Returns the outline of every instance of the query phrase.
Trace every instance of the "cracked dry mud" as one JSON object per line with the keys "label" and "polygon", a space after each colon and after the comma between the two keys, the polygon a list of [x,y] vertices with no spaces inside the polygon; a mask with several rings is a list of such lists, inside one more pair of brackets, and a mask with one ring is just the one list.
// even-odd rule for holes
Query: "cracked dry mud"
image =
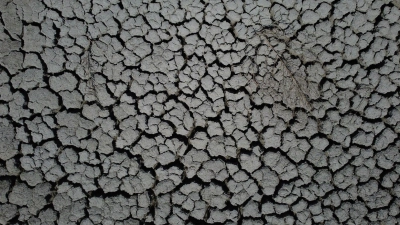
{"label": "cracked dry mud", "polygon": [[184,0],[121,0],[0,0],[0,224],[115,224],[120,225],[167,224],[400,224],[400,65],[399,61],[400,1],[396,0]]}

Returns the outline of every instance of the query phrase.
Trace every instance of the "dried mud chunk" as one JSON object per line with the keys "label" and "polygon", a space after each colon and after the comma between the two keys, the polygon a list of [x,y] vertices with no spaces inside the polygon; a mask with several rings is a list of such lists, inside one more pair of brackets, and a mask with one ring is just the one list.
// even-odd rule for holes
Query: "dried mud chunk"
{"label": "dried mud chunk", "polygon": [[354,177],[354,167],[349,165],[334,174],[333,181],[334,185],[342,189],[344,189],[348,187],[353,184],[356,184],[358,178]]}
{"label": "dried mud chunk", "polygon": [[130,194],[141,193],[142,193],[149,189],[153,187],[155,182],[154,177],[149,173],[141,171],[140,171],[134,176],[132,176],[126,177],[122,179],[122,183],[120,187],[120,189]]}
{"label": "dried mud chunk", "polygon": [[299,162],[304,159],[306,155],[311,147],[311,146],[307,140],[301,139],[297,139],[295,135],[291,133],[284,133],[283,136],[282,146],[282,150],[286,152],[289,157],[290,158],[296,162]]}
{"label": "dried mud chunk", "polygon": [[46,44],[46,40],[44,36],[40,33],[40,28],[36,26],[24,26],[24,36],[23,34],[24,43],[23,50],[27,51],[28,52],[37,52],[39,53],[43,51],[43,46],[47,45]]}
{"label": "dried mud chunk", "polygon": [[326,152],[329,157],[329,166],[332,171],[335,171],[345,166],[351,158],[351,155],[344,151],[342,147],[338,145],[334,145],[330,147]]}
{"label": "dried mud chunk", "polygon": [[23,55],[22,53],[14,51],[10,52],[7,55],[0,57],[0,64],[6,68],[11,74],[15,74],[20,70],[22,69]]}
{"label": "dried mud chunk", "polygon": [[132,198],[126,198],[122,195],[118,195],[114,197],[101,198],[99,197],[93,197],[89,199],[89,204],[90,208],[88,210],[89,214],[89,218],[90,218],[94,221],[98,222],[107,221],[114,223],[115,220],[123,220],[127,218],[131,215],[130,212],[130,208],[133,204]]}
{"label": "dried mud chunk", "polygon": [[103,160],[104,160],[102,164],[103,170],[104,175],[100,177],[99,182],[99,186],[103,188],[104,192],[114,192],[118,191],[121,184],[123,178],[129,176],[134,176],[138,173],[139,169],[139,163],[134,160],[129,158],[126,153],[119,153],[115,152],[114,154],[108,157],[102,156]]}
{"label": "dried mud chunk", "polygon": [[244,206],[243,211],[243,216],[246,217],[251,217],[256,218],[261,216],[261,213],[259,209],[259,203],[258,203],[254,201],[250,201]]}
{"label": "dried mud chunk", "polygon": [[178,185],[182,182],[182,177],[183,171],[176,167],[172,167],[166,170],[165,171],[162,167],[156,170],[156,175],[158,179],[158,184],[154,187],[154,191],[156,195],[160,194],[160,193],[164,194],[171,191]]}
{"label": "dried mud chunk", "polygon": [[131,145],[139,138],[140,134],[139,130],[137,128],[137,120],[133,117],[129,117],[125,119],[119,124],[119,126],[122,130],[122,131],[119,135],[116,142],[116,146],[119,148],[123,148]]}
{"label": "dried mud chunk", "polygon": [[31,186],[35,186],[41,183],[43,183],[43,176],[41,172],[39,171],[30,171],[28,172],[24,172],[20,174],[20,176],[21,180],[25,181]]}
{"label": "dried mud chunk", "polygon": [[77,91],[76,90],[71,92],[67,91],[60,92],[60,95],[62,98],[63,105],[68,109],[74,109],[81,108],[81,105],[83,101],[82,95]]}
{"label": "dried mud chunk", "polygon": [[169,139],[165,140],[165,138],[161,136],[158,136],[154,139],[143,136],[136,145],[131,148],[131,153],[135,155],[141,155],[144,161],[144,166],[149,168],[153,168],[159,163],[163,165],[169,164],[176,160],[176,155],[182,155],[183,151],[185,151],[186,147],[184,143],[177,139]]}
{"label": "dried mud chunk", "polygon": [[230,191],[233,195],[230,200],[231,204],[236,206],[237,205],[241,205],[258,191],[258,187],[254,181],[253,179],[249,178],[249,176],[243,171],[239,171],[233,175],[233,179],[229,180],[227,184],[228,187]]}
{"label": "dried mud chunk", "polygon": [[[207,221],[209,223],[223,223],[228,220],[230,220],[236,222],[237,222],[238,218],[238,211],[234,210],[223,210],[213,209],[212,211],[211,209],[210,215]],[[230,224],[229,222],[225,224]],[[232,224],[234,224],[233,222]]]}
{"label": "dried mud chunk", "polygon": [[200,192],[202,188],[199,184],[195,183],[191,183],[182,186],[179,191],[172,194],[172,203],[179,205],[184,209],[193,212],[190,214],[196,218],[198,218],[198,216],[203,215],[204,217],[205,210],[200,210],[198,206],[203,204],[205,207],[205,203],[201,200],[200,193]]}
{"label": "dried mud chunk", "polygon": [[237,156],[237,148],[236,148],[234,140],[231,138],[226,138],[223,136],[217,136],[210,139],[210,143],[208,144],[207,149],[211,156],[223,156],[226,158],[231,158],[229,157],[236,158]]}
{"label": "dried mud chunk", "polygon": [[57,92],[64,91],[73,91],[78,83],[77,79],[70,73],[65,73],[59,76],[51,76],[49,80],[50,88]]}
{"label": "dried mud chunk", "polygon": [[8,199],[7,198],[7,194],[10,188],[10,182],[3,180],[5,181],[0,181],[0,203],[7,203]]}
{"label": "dried mud chunk", "polygon": [[28,107],[32,109],[36,113],[47,113],[51,112],[51,111],[59,108],[58,101],[58,97],[47,89],[41,88],[33,90],[28,93],[29,99]]}
{"label": "dried mud chunk", "polygon": [[69,174],[67,179],[72,182],[77,184],[81,184],[85,191],[92,191],[97,189],[97,187],[94,180],[100,176],[100,169],[96,166],[92,166],[88,164],[82,164],[78,162],[79,156],[74,150],[70,148],[66,148],[59,154],[58,159],[64,169],[65,172]]}
{"label": "dried mud chunk", "polygon": [[361,198],[365,201],[367,206],[371,208],[379,208],[387,206],[393,197],[385,190],[379,189],[378,186],[378,182],[374,180],[372,180],[365,184],[360,186],[359,190],[359,194]]}
{"label": "dried mud chunk", "polygon": [[38,87],[45,87],[46,85],[43,81],[43,71],[39,69],[28,69],[23,72],[18,73],[17,75],[12,77],[11,82],[13,87],[17,89],[19,88],[23,89],[27,91],[33,88]]}
{"label": "dried mud chunk", "polygon": [[7,160],[13,157],[17,154],[18,154],[18,143],[19,143],[15,138],[15,132],[14,128],[12,124],[7,125],[1,122],[0,123],[0,159],[5,160]]}
{"label": "dried mud chunk", "polygon": [[81,218],[85,216],[85,210],[84,210],[86,206],[86,200],[79,200],[81,201],[72,202],[68,202],[63,208],[56,210],[59,211],[59,217],[57,221],[60,224],[74,224],[78,222]]}
{"label": "dried mud chunk", "polygon": [[285,180],[289,180],[293,178],[298,176],[298,170],[295,165],[288,160],[287,157],[278,152],[277,153],[273,152],[268,152],[264,155],[263,160],[266,166],[268,166],[273,170],[279,174],[280,179]]}
{"label": "dried mud chunk", "polygon": [[11,1],[2,1],[0,6],[5,27],[10,33],[13,38],[18,40],[22,32],[23,26],[21,19],[22,19],[18,8],[18,5],[14,3],[11,3]]}
{"label": "dried mud chunk", "polygon": [[189,179],[190,178],[194,177],[201,166],[202,162],[208,161],[210,159],[207,153],[206,152],[194,149],[192,149],[186,154],[185,155],[181,161],[185,165],[186,175]]}
{"label": "dried mud chunk", "polygon": [[201,179],[206,182],[210,182],[213,178],[220,181],[224,181],[227,177],[228,179],[228,173],[226,169],[225,163],[219,160],[214,160],[212,161],[208,161],[204,163],[203,164],[201,169],[197,172],[197,176]]}
{"label": "dried mud chunk", "polygon": [[393,169],[394,164],[400,161],[400,155],[399,148],[394,146],[392,146],[376,154],[374,158],[378,159],[377,160],[377,165],[385,169]]}
{"label": "dried mud chunk", "polygon": [[216,207],[219,209],[223,209],[226,205],[226,201],[228,201],[229,197],[230,196],[226,195],[224,191],[220,186],[213,183],[211,183],[209,187],[204,188],[201,192],[202,199],[208,203],[211,207]]}
{"label": "dried mud chunk", "polygon": [[163,117],[163,119],[170,121],[174,124],[177,130],[177,134],[187,136],[193,128],[194,126],[194,119],[189,111],[185,107],[182,103],[173,101],[167,101],[166,104],[165,110],[168,110],[168,114],[167,112]]}
{"label": "dried mud chunk", "polygon": [[30,189],[29,187],[22,183],[17,183],[13,188],[10,194],[9,195],[9,200],[10,202],[19,206],[27,206],[29,210],[30,213],[34,215],[40,210],[47,204],[46,197],[50,192],[51,185],[48,183],[44,183],[37,186],[33,189]]}
{"label": "dried mud chunk", "polygon": [[253,154],[247,155],[249,154],[241,154],[240,157],[240,163],[242,168],[250,173],[252,173],[256,170],[261,166],[261,162],[259,158],[259,155]]}
{"label": "dried mud chunk", "polygon": [[262,190],[265,195],[272,195],[275,193],[276,189],[275,189],[278,185],[280,180],[277,173],[276,172],[271,170],[267,167],[264,167],[260,169],[254,172],[253,172],[252,176],[256,179],[258,184],[263,188]]}
{"label": "dried mud chunk", "polygon": [[43,54],[42,57],[45,63],[47,64],[49,74],[50,73],[55,73],[62,72],[64,65],[64,64],[66,61],[64,56],[64,52],[62,49],[55,47],[57,48],[46,48],[45,51],[41,54]]}
{"label": "dried mud chunk", "polygon": [[307,10],[307,11],[303,13],[301,20],[302,23],[305,24],[314,24],[319,20],[319,16],[316,12],[309,10]]}
{"label": "dried mud chunk", "polygon": [[271,148],[269,147],[276,148],[280,147],[281,143],[281,138],[280,134],[276,134],[274,128],[268,128],[263,134],[262,138],[262,142],[265,148]]}
{"label": "dried mud chunk", "polygon": [[150,44],[144,41],[143,38],[132,37],[131,39],[126,42],[126,45],[127,49],[132,50],[138,57],[143,58],[151,53],[151,49]]}
{"label": "dried mud chunk", "polygon": [[386,148],[395,141],[396,137],[398,137],[392,129],[388,128],[386,128],[383,132],[376,137],[375,144],[372,146],[377,150],[379,151],[384,149]]}
{"label": "dried mud chunk", "polygon": [[9,220],[10,220],[16,216],[18,212],[17,207],[16,205],[10,204],[4,204],[0,205],[0,223],[3,224],[7,224]]}
{"label": "dried mud chunk", "polygon": [[169,194],[164,194],[166,195],[158,196],[157,197],[157,206],[155,210],[155,224],[166,224],[167,222],[166,218],[170,215],[171,211],[171,207],[172,208],[170,203],[171,199],[171,195]]}

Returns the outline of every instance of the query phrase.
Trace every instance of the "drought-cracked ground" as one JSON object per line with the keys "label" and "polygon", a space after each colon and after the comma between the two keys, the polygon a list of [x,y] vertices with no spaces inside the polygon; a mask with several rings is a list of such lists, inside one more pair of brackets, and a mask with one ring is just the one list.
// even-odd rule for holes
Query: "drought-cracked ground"
{"label": "drought-cracked ground", "polygon": [[400,2],[387,0],[275,0],[271,1],[145,0],[0,0],[0,224],[116,224],[120,225],[161,224],[398,224],[400,220],[400,65],[399,60]]}

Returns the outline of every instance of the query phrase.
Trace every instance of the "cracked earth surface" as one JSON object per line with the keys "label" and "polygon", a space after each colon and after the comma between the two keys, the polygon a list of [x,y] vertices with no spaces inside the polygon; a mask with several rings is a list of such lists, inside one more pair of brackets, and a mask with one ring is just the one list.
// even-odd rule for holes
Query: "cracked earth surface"
{"label": "cracked earth surface", "polygon": [[400,2],[387,0],[275,0],[271,1],[207,0],[130,0],[0,0],[0,224],[113,224],[124,225],[159,224],[398,224],[400,220],[400,65],[399,60]]}

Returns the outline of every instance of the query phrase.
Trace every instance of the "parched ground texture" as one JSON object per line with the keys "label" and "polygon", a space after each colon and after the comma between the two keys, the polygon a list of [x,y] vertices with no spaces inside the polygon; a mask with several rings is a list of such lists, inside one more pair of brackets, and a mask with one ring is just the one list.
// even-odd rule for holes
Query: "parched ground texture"
{"label": "parched ground texture", "polygon": [[400,65],[399,60],[400,2],[387,0],[275,0],[269,1],[215,0],[121,0],[0,0],[0,224],[116,224],[120,225],[163,224],[398,224],[400,220]]}

